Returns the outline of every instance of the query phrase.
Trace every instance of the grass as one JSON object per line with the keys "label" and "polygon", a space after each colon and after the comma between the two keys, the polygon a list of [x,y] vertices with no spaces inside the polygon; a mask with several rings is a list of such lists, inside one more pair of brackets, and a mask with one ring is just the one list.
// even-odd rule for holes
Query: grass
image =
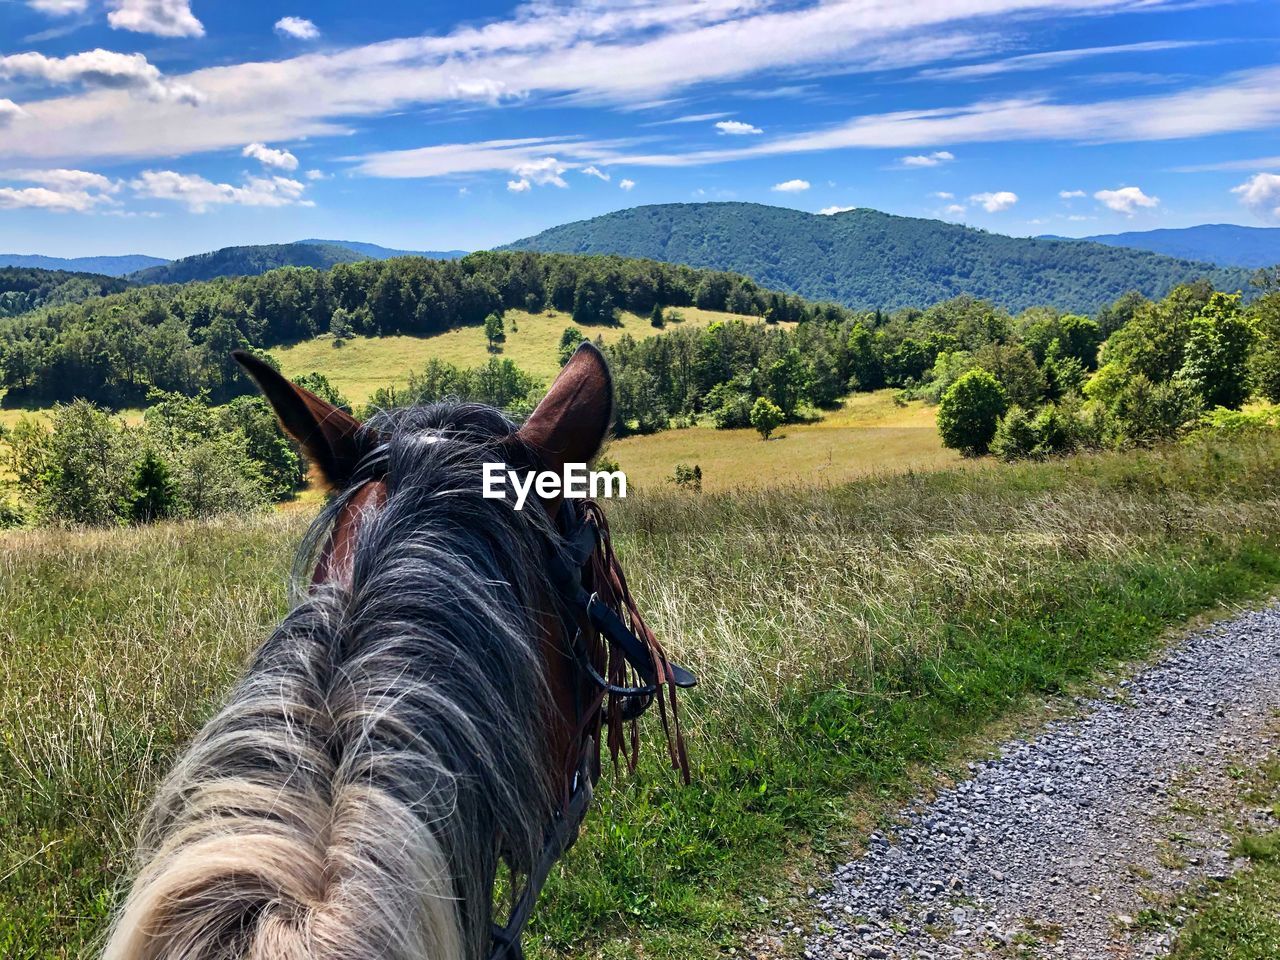
{"label": "grass", "polygon": [[[1179,900],[1177,912],[1187,914],[1187,919],[1178,937],[1171,955],[1175,960],[1273,960],[1280,955],[1280,830],[1265,832],[1245,832],[1236,837],[1231,854],[1248,862],[1246,866],[1221,883],[1214,883]],[[1273,814],[1280,813],[1280,761],[1273,759],[1245,777],[1242,793],[1228,806],[1271,807]]]}
{"label": "grass", "polygon": [[[490,356],[481,326],[467,326],[424,338],[407,336],[357,337],[337,347],[333,338],[325,336],[272,351],[287,376],[294,377],[315,371],[324,373],[342,393],[355,403],[364,403],[376,389],[406,382],[409,372],[423,367],[433,356],[464,368],[485,364]],[[574,323],[568,313],[550,312],[536,315],[511,309],[505,313],[506,341],[498,356],[508,358],[525,371],[549,383],[559,369],[559,341],[565,327],[575,327],[590,339],[600,336],[608,343],[628,334],[639,340],[661,332],[651,327],[648,318],[625,312],[620,313],[617,324],[609,326],[586,326]],[[705,326],[716,320],[739,319],[757,323],[759,318],[714,312],[691,307],[677,308],[687,325]]]}
{"label": "grass", "polygon": [[[962,744],[1038,695],[1060,691],[1112,661],[1147,652],[1170,625],[1224,602],[1255,596],[1280,581],[1280,437],[1247,437],[1231,442],[998,468],[868,477],[856,484],[688,495],[657,486],[611,508],[617,544],[638,598],[671,653],[699,673],[704,685],[683,703],[695,782],[683,789],[660,763],[655,730],[646,730],[652,750],[634,778],[606,776],[583,837],[552,878],[529,934],[536,955],[706,958],[733,944],[759,920],[760,896],[777,905],[844,851],[843,842],[878,806],[901,797],[916,769],[946,761]],[[0,954],[68,958],[88,952],[104,927],[139,808],[180,745],[210,712],[250,649],[286,607],[285,572],[307,515],[298,512],[202,524],[84,533],[38,530],[0,534]]]}
{"label": "grass", "polygon": [[718,430],[707,424],[614,441],[607,454],[616,460],[638,490],[666,484],[678,463],[697,464],[703,471],[703,490],[718,491],[783,484],[834,484],[887,471],[932,470],[961,464],[961,456],[943,446],[934,422],[935,409],[916,401],[902,407],[893,401],[894,390],[849,395],[839,410],[828,413],[817,423],[784,426],[767,442],[754,429]]}

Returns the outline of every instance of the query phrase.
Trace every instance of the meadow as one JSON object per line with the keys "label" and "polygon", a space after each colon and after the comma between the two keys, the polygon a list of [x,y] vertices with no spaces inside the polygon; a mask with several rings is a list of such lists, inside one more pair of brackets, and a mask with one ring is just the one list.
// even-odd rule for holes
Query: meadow
{"label": "meadow", "polygon": [[[948,762],[970,738],[1040,696],[1069,688],[1109,662],[1145,652],[1167,628],[1193,614],[1257,596],[1280,579],[1280,438],[1262,432],[1222,441],[1019,465],[872,475],[847,484],[805,484],[693,494],[654,484],[610,508],[618,547],[640,602],[672,654],[695,670],[704,683],[683,702],[695,782],[685,789],[663,765],[653,728],[647,760],[635,776],[607,774],[583,838],[554,874],[529,936],[536,956],[709,957],[734,944],[763,917],[771,917],[910,785],[917,770]],[[105,530],[27,529],[0,533],[0,955],[68,958],[87,954],[103,932],[141,805],[175,752],[219,700],[251,649],[286,608],[291,555],[310,514],[298,510],[203,522]]]}
{"label": "meadow", "polygon": [[[663,332],[650,325],[649,318],[619,310],[614,324],[590,325],[575,323],[569,314],[551,310],[536,314],[510,308],[504,312],[505,340],[497,354],[491,354],[481,326],[465,326],[424,337],[397,335],[378,337],[357,336],[340,342],[326,335],[270,351],[286,375],[294,378],[312,372],[322,372],[338,390],[355,403],[363,403],[379,388],[405,384],[410,371],[421,369],[432,357],[464,368],[484,365],[491,355],[509,359],[526,372],[549,384],[559,369],[559,342],[565,328],[574,328],[593,341],[597,337],[610,344],[627,334],[638,340]],[[679,324],[669,324],[668,329],[683,325],[703,327],[717,320],[741,320],[758,324],[758,317],[705,310],[690,306],[673,309],[684,320]]]}

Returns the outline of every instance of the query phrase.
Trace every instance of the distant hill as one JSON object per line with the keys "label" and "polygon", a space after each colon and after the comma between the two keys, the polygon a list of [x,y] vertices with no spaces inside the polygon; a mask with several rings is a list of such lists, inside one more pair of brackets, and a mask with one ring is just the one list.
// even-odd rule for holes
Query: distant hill
{"label": "distant hill", "polygon": [[1082,239],[1108,245],[1146,250],[1170,256],[1208,262],[1224,266],[1259,268],[1280,264],[1280,228],[1251,227],[1229,224],[1208,224],[1178,229],[1159,229],[1087,237]]}
{"label": "distant hill", "polygon": [[0,317],[16,316],[44,306],[56,306],[123,291],[129,285],[124,279],[89,273],[47,270],[27,267],[0,267]]}
{"label": "distant hill", "polygon": [[292,243],[284,244],[229,247],[184,258],[165,264],[148,268],[130,275],[129,280],[141,284],[169,284],[212,279],[229,276],[255,276],[280,267],[309,267],[324,270],[340,263],[358,262],[370,258],[347,247],[328,244]]}
{"label": "distant hill", "polygon": [[0,267],[18,267],[65,271],[119,277],[144,269],[169,263],[166,259],[143,255],[134,255],[64,258],[35,255],[0,254]]}
{"label": "distant hill", "polygon": [[433,259],[450,260],[465,256],[468,251],[460,250],[436,251],[421,251],[387,248],[376,244],[356,241],[309,239],[295,241],[302,244],[345,247],[369,258],[381,260],[404,256],[421,256]]}
{"label": "distant hill", "polygon": [[1205,276],[1224,289],[1247,289],[1249,272],[1094,243],[1040,238],[1013,238],[941,221],[902,217],[862,208],[828,216],[751,203],[704,203],[643,206],[561,226],[511,244],[504,249],[575,253],[611,253],[743,273],[769,288],[787,290],[813,300],[830,300],[858,308],[926,306],[967,292],[1017,310],[1037,304],[1050,304],[1069,311],[1092,312],[1134,288],[1151,297],[1162,296],[1180,282]]}

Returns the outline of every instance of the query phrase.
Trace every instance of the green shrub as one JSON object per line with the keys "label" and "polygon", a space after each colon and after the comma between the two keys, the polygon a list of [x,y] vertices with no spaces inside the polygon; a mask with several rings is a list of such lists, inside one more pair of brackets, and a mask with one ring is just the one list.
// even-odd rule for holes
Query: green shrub
{"label": "green shrub", "polygon": [[702,472],[700,466],[696,464],[691,466],[684,463],[677,463],[671,481],[678,487],[695,491],[701,491],[702,483]]}
{"label": "green shrub", "polygon": [[980,367],[961,375],[943,396],[939,406],[937,421],[943,443],[967,456],[978,456],[987,452],[994,437],[1000,418],[1006,410],[1007,402],[1005,391],[995,377]]}
{"label": "green shrub", "polygon": [[128,518],[134,523],[149,523],[175,516],[178,509],[178,492],[169,467],[152,448],[148,447],[133,468],[130,480],[130,491],[128,497]]}
{"label": "green shrub", "polygon": [[1013,461],[1031,458],[1039,452],[1040,439],[1032,417],[1024,407],[1012,405],[1000,420],[990,446],[991,452],[1002,460]]}

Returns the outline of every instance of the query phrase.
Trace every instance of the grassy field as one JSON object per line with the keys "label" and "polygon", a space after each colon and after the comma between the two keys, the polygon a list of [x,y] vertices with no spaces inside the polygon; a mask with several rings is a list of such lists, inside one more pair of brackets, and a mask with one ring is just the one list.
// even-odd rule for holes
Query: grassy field
{"label": "grassy field", "polygon": [[[935,409],[917,401],[902,407],[893,401],[894,390],[850,395],[839,408],[816,423],[784,426],[766,443],[754,429],[718,430],[707,424],[614,441],[606,454],[616,460],[636,490],[663,485],[672,477],[677,463],[697,464],[703,471],[703,490],[718,491],[783,484],[834,484],[878,473],[936,469],[963,464],[962,457],[942,445],[935,423]],[[965,465],[977,465],[983,461],[970,461]]]}
{"label": "grassy field", "polygon": [[[552,878],[530,933],[536,955],[703,958],[719,954],[845,850],[843,838],[906,788],[915,769],[948,760],[958,745],[1036,695],[1061,690],[1112,660],[1142,653],[1173,623],[1223,602],[1255,595],[1280,579],[1280,438],[1246,438],[1226,443],[1008,467],[868,477],[856,484],[690,495],[657,486],[612,507],[616,540],[640,602],[673,655],[695,669],[704,683],[684,706],[695,778],[692,788],[679,787],[654,748],[635,778],[607,776],[584,836]],[[207,523],[85,533],[30,529],[0,534],[0,956],[77,957],[89,952],[104,928],[140,807],[174,753],[219,700],[251,649],[286,608],[286,570],[308,515],[297,511]]]}
{"label": "grassy field", "polygon": [[[433,357],[464,367],[483,365],[490,356],[482,328],[470,325],[425,338],[404,336],[358,337],[336,347],[333,338],[327,336],[272,351],[286,375],[294,377],[315,371],[325,374],[343,394],[356,403],[364,403],[376,389],[406,382],[409,371],[422,368]],[[513,309],[505,313],[506,341],[498,355],[510,359],[523,370],[549,383],[559,369],[558,351],[560,338],[566,327],[574,327],[591,339],[600,336],[608,343],[628,333],[639,340],[658,333],[645,318],[622,311],[615,326],[587,326],[575,324],[567,313],[550,312],[535,315]],[[759,323],[758,318],[719,313],[688,307],[678,309],[686,325],[704,326],[716,320],[739,319]],[[668,324],[668,331],[678,325]]]}

